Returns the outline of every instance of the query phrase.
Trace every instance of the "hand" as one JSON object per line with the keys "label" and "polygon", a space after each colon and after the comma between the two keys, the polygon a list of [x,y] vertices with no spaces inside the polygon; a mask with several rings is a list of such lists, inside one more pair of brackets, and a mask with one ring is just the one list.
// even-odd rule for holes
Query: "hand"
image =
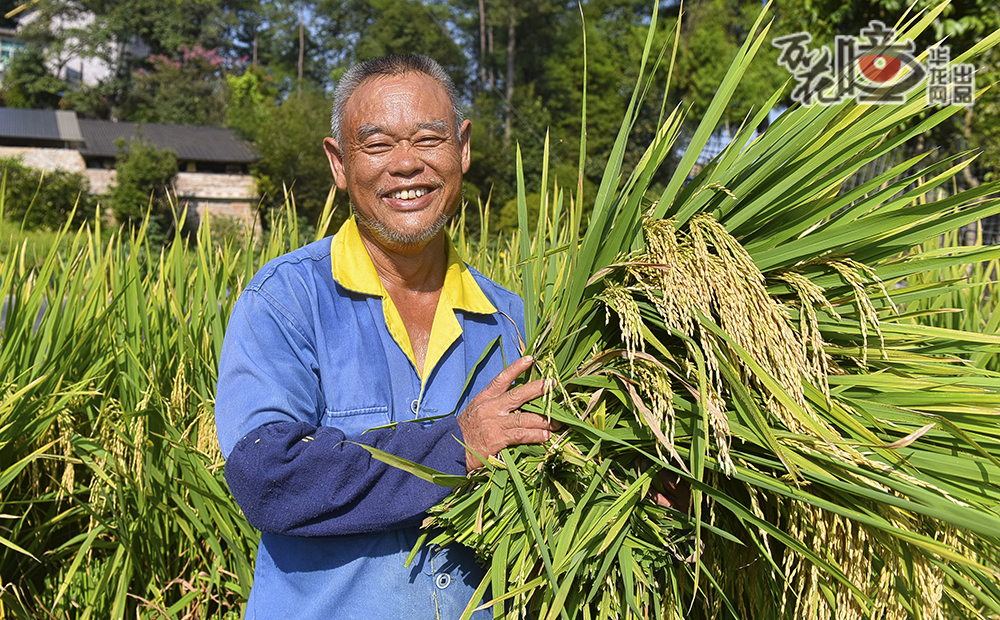
{"label": "hand", "polygon": [[[684,513],[688,513],[690,506],[690,484],[678,474],[665,469],[660,469],[653,478],[649,496],[658,506],[674,509]],[[637,464],[641,471],[648,469],[652,464],[647,458],[637,459]]]}
{"label": "hand", "polygon": [[515,361],[497,375],[485,389],[472,399],[467,407],[457,418],[465,442],[467,471],[471,471],[484,465],[473,452],[486,457],[495,455],[501,450],[511,445],[541,443],[549,439],[552,430],[558,430],[559,425],[541,416],[517,410],[524,404],[543,395],[547,390],[546,381],[538,380],[510,389],[513,381],[531,367],[533,360],[529,355]]}
{"label": "hand", "polygon": [[666,470],[660,470],[654,479],[650,495],[654,502],[660,506],[674,509],[683,513],[688,513],[690,506],[690,484],[678,475]]}

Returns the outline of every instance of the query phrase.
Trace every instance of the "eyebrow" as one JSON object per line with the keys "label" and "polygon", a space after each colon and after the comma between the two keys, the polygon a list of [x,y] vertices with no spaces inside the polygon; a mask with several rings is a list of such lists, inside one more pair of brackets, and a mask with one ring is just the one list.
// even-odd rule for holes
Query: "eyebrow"
{"label": "eyebrow", "polygon": [[[364,139],[377,134],[389,134],[388,129],[384,127],[375,125],[363,124],[358,127],[355,136],[359,139]],[[417,129],[432,130],[446,132],[450,130],[450,124],[442,120],[418,123]]]}
{"label": "eyebrow", "polygon": [[423,129],[443,131],[450,131],[450,124],[442,120],[427,122],[418,124],[418,129]]}
{"label": "eyebrow", "polygon": [[360,125],[356,132],[356,137],[360,139],[366,138],[370,136],[382,133],[387,133],[386,129],[382,127],[373,125]]}

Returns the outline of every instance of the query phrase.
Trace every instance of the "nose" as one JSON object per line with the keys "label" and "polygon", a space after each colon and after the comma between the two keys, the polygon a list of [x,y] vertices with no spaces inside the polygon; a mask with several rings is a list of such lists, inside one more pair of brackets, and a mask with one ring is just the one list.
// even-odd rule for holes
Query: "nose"
{"label": "nose", "polygon": [[420,156],[419,152],[409,140],[401,140],[392,150],[388,171],[392,174],[403,176],[411,176],[422,170],[424,164]]}

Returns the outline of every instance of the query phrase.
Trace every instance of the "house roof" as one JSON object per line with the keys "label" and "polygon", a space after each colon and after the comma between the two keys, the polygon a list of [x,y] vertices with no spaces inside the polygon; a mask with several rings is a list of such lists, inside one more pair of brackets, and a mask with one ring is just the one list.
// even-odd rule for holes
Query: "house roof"
{"label": "house roof", "polygon": [[121,122],[97,120],[79,119],[79,125],[86,145],[79,150],[84,157],[115,157],[119,151],[116,142],[121,139],[128,141],[139,134],[154,144],[157,148],[174,151],[180,161],[198,161],[228,163],[248,163],[260,160],[260,154],[252,145],[238,138],[232,130],[220,127]]}
{"label": "house roof", "polygon": [[75,112],[69,111],[37,110],[13,108],[0,108],[0,137],[33,140],[44,140],[78,142],[84,139],[79,126]]}

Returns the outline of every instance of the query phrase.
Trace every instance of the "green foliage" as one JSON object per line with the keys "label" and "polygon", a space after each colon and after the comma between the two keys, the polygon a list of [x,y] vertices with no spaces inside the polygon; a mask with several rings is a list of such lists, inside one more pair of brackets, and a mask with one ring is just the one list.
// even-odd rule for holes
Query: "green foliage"
{"label": "green foliage", "polygon": [[277,94],[270,77],[260,68],[248,67],[241,76],[226,74],[229,96],[229,101],[226,111],[226,126],[236,130],[244,139],[256,142],[273,109]]}
{"label": "green foliage", "polygon": [[[470,198],[492,196],[495,205],[503,206],[515,197],[514,150],[520,144],[524,163],[532,170],[540,164],[545,134],[550,134],[550,161],[565,186],[575,182],[580,145],[579,113],[584,60],[588,63],[588,135],[584,155],[584,184],[597,187],[603,171],[601,155],[611,148],[625,97],[633,81],[652,7],[633,0],[587,0],[579,6],[550,0],[316,0],[305,2],[225,0],[180,0],[173,2],[106,0],[84,3],[42,0],[33,5],[42,16],[23,34],[47,48],[49,60],[79,53],[105,59],[114,73],[96,86],[68,89],[42,76],[44,62],[32,62],[24,69],[37,86],[36,105],[65,105],[93,117],[145,121],[225,124],[254,139],[259,149],[313,152],[316,142],[309,132],[294,132],[308,142],[271,149],[261,131],[266,123],[287,124],[267,117],[301,91],[327,92],[350,64],[376,55],[400,51],[425,53],[442,62],[472,106],[474,160],[467,182]],[[663,92],[668,78],[674,81],[668,101],[649,99],[637,112],[624,162],[632,166],[657,125],[662,111],[681,104],[692,118],[702,117],[735,51],[745,39],[759,3],[748,0],[695,0],[683,4],[685,16],[673,74],[658,73],[649,84],[650,92]],[[787,0],[776,4],[772,37],[804,29],[820,44],[831,44],[835,34],[854,34],[872,18],[894,23],[909,4],[900,0]],[[957,116],[925,137],[923,148],[947,155],[974,147],[984,152],[960,180],[967,187],[991,178],[1000,163],[1000,109],[997,98],[986,94],[965,117]],[[918,50],[945,36],[957,54],[1000,25],[1000,6],[989,0],[955,0],[918,39]],[[760,61],[730,99],[719,121],[734,131],[754,104],[761,104],[789,75],[774,62],[778,52],[768,44],[759,51]],[[277,153],[259,171],[272,205],[280,203],[283,185],[295,184],[310,216],[322,201],[323,191],[312,173],[322,165],[310,165],[299,173],[288,167],[297,157]],[[667,4],[652,45],[654,56],[664,49],[667,61],[680,4]],[[1000,54],[991,51],[980,57],[976,81],[981,86],[1000,80]],[[138,54],[117,42],[142,40],[152,52]],[[56,17],[73,26],[54,34],[43,27]],[[192,50],[214,50],[214,57],[190,58]],[[663,184],[667,171],[657,171],[654,186]],[[582,49],[585,23],[588,53],[566,53]],[[474,211],[467,222],[472,231],[479,227]],[[538,179],[528,178],[529,191],[538,191]],[[683,149],[668,155],[668,169]],[[919,0],[915,8],[926,9],[931,0]],[[584,192],[588,205],[595,195]],[[26,100],[18,90],[13,99]]]}
{"label": "green foliage", "polygon": [[[650,7],[620,0],[594,0],[583,5],[583,22],[579,10],[548,2],[522,4],[495,2],[486,3],[486,19],[499,37],[509,28],[510,11],[514,11],[517,60],[513,77],[515,86],[509,114],[505,91],[507,77],[498,53],[487,59],[497,80],[492,90],[484,89],[477,93],[470,117],[473,121],[473,164],[467,179],[485,194],[491,191],[493,204],[505,208],[507,215],[490,225],[495,230],[513,230],[510,205],[516,194],[514,173],[515,147],[520,146],[525,167],[537,170],[541,164],[546,133],[550,135],[552,173],[565,188],[578,182],[582,77],[587,65],[587,139],[583,179],[586,199],[591,201],[603,171],[603,157],[613,144],[624,103],[623,96],[637,77],[634,72],[641,49]],[[637,124],[634,139],[641,140],[659,115],[659,107],[643,109],[643,122]],[[669,24],[658,27],[658,44],[665,42],[670,31]],[[566,54],[566,49],[583,50],[584,24],[588,49],[586,56],[581,53]],[[539,178],[528,178],[529,191],[538,191]],[[474,217],[469,224],[474,231],[478,226]]]}
{"label": "green foliage", "polygon": [[178,170],[176,154],[170,151],[160,151],[141,135],[127,143],[119,139],[116,161],[116,176],[114,184],[110,189],[109,202],[116,221],[133,229],[143,222],[148,214],[148,224],[151,237],[157,238],[167,233],[173,222],[174,215],[170,199],[170,188]]}
{"label": "green foliage", "polygon": [[[330,130],[330,102],[322,95],[313,91],[304,91],[301,97],[291,97],[278,106],[270,110],[259,131],[258,144],[263,159],[255,165],[258,184],[264,203],[273,211],[285,202],[285,188],[293,190],[297,209],[307,220],[314,221],[322,210],[333,184],[333,179],[322,143]],[[346,212],[346,208],[338,210]]]}
{"label": "green foliage", "polygon": [[[242,285],[267,260],[305,244],[289,204],[274,220],[270,235],[254,249],[243,235],[216,238],[207,219],[202,221],[195,248],[177,230],[168,250],[154,251],[145,226],[125,235],[86,226],[75,232],[69,226],[44,238],[51,249],[36,266],[25,257],[34,239],[20,234],[0,251],[0,297],[6,300],[0,343],[0,514],[11,521],[0,532],[0,614],[18,618],[82,617],[107,618],[238,618],[252,581],[252,565],[258,534],[248,525],[227,491],[212,418],[217,366],[225,324]],[[6,240],[10,226],[0,229]]]}
{"label": "green foliage", "polygon": [[[720,60],[735,57],[760,9],[760,2],[738,2],[734,0],[712,0],[693,4],[682,25],[682,47],[679,53],[676,71],[677,85],[693,118],[700,118],[704,115],[729,67],[728,63]],[[722,115],[722,122],[738,126],[755,106],[766,100],[789,78],[777,64],[778,51],[769,45],[760,50],[760,57],[748,70],[748,76],[738,87]]]}
{"label": "green foliage", "polygon": [[89,192],[89,182],[83,174],[64,171],[44,171],[24,166],[18,159],[0,159],[0,172],[3,176],[3,193],[2,214],[5,219],[21,223],[21,228],[29,230],[56,230],[68,223],[77,224],[92,216],[95,204]]}
{"label": "green foliage", "polygon": [[46,65],[42,48],[37,45],[29,45],[13,54],[3,76],[3,102],[9,108],[58,109],[67,87],[65,82],[52,75]]}
{"label": "green foliage", "polygon": [[196,248],[189,248],[178,230],[168,250],[154,251],[145,226],[123,236],[97,228],[63,229],[50,241],[52,250],[36,268],[25,260],[26,243],[0,256],[0,298],[6,300],[0,343],[0,514],[6,515],[0,534],[0,614],[16,618],[238,618],[252,582],[252,565],[258,534],[248,525],[227,490],[212,417],[217,366],[225,325],[240,288],[263,262],[303,244],[293,216],[274,220],[271,234],[256,252],[247,244],[217,241],[203,220]]}
{"label": "green foliage", "polygon": [[[925,11],[936,3],[931,0],[919,0],[913,3],[896,0],[879,0],[872,2],[849,0],[786,0],[776,6],[778,34],[805,30],[814,36],[814,44],[832,46],[834,37],[840,33],[855,36],[872,20],[880,20],[893,27],[906,11]],[[943,157],[970,149],[978,149],[983,152],[963,175],[964,186],[973,186],[984,180],[996,180],[1000,165],[1000,109],[997,98],[992,89],[977,98],[974,105],[926,134],[921,145],[927,152],[937,148]],[[1000,5],[990,0],[955,0],[933,19],[933,23],[915,39],[917,53],[940,42],[950,47],[952,59],[973,47],[987,34],[1000,28]],[[976,58],[976,87],[980,89],[1000,81],[1000,50],[986,50]]]}
{"label": "green foliage", "polygon": [[0,263],[6,260],[13,260],[22,262],[26,271],[38,270],[52,252],[64,252],[67,248],[65,236],[58,231],[40,230],[33,230],[22,228],[20,223],[4,218],[0,220]]}
{"label": "green foliage", "polygon": [[372,0],[366,2],[365,27],[358,31],[362,34],[354,46],[351,63],[394,53],[414,53],[428,55],[440,63],[460,88],[467,82],[465,54],[448,30],[449,8],[446,4],[425,3],[418,0]]}
{"label": "green foliage", "polygon": [[[1000,612],[1000,494],[993,482],[1000,474],[1000,389],[996,267],[1000,248],[942,246],[938,236],[1000,210],[1000,183],[956,194],[942,191],[964,167],[919,156],[855,187],[849,183],[866,163],[886,156],[962,109],[926,114],[925,92],[911,92],[905,105],[792,108],[751,143],[752,130],[782,93],[777,90],[728,149],[686,183],[700,150],[719,123],[766,38],[763,15],[690,137],[691,144],[661,190],[651,183],[681,134],[682,115],[668,114],[634,170],[623,165],[645,81],[638,82],[608,162],[586,233],[579,232],[584,210],[561,186],[548,190],[547,164],[532,173],[541,179],[539,228],[533,232],[525,170],[518,157],[516,260],[480,246],[476,259],[503,267],[526,299],[526,351],[536,359],[537,374],[556,383],[551,395],[523,407],[564,425],[549,443],[505,450],[432,511],[430,545],[465,543],[491,564],[479,592],[492,585],[494,618],[782,618],[993,617]],[[664,509],[650,498],[658,469],[689,484],[690,509]],[[1000,45],[998,30],[985,37],[978,52]],[[934,14],[911,28],[928,28]]]}
{"label": "green foliage", "polygon": [[176,60],[163,55],[151,56],[152,71],[139,71],[137,78],[139,93],[142,102],[133,117],[136,121],[175,124],[204,125],[219,126],[225,121],[228,96],[226,92],[227,81],[224,72],[224,59],[219,56],[216,50],[206,50],[197,45],[190,48],[182,44],[179,49],[180,58]]}

